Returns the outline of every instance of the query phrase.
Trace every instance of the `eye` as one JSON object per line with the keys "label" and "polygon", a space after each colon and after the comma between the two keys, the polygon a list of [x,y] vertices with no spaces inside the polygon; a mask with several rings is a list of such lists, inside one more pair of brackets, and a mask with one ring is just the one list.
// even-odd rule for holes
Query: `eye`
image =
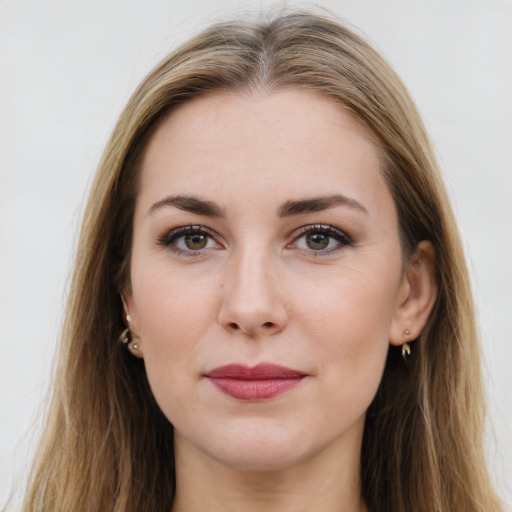
{"label": "eye", "polygon": [[[206,248],[208,244],[209,239],[208,235],[201,233],[194,233],[192,234],[185,235],[176,239],[175,243],[178,248],[183,249],[196,250],[200,250]],[[181,246],[184,245],[184,247]]]}
{"label": "eye", "polygon": [[312,225],[305,226],[299,230],[292,245],[300,250],[318,253],[329,253],[335,251],[351,244],[350,238],[342,231],[332,226],[326,225]]}
{"label": "eye", "polygon": [[167,247],[171,250],[179,254],[189,255],[193,256],[206,251],[206,250],[219,248],[220,246],[215,240],[213,236],[213,232],[209,229],[203,226],[185,226],[173,230],[167,233],[162,237],[157,240],[157,244]]}

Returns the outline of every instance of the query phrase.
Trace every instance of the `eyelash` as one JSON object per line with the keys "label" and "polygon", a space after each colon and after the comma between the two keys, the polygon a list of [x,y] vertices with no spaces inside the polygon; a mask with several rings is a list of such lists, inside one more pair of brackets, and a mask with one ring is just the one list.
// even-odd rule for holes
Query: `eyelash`
{"label": "eyelash", "polygon": [[[353,244],[352,239],[344,232],[330,225],[317,224],[313,225],[307,225],[300,228],[294,233],[293,241],[287,245],[287,248],[297,244],[298,241],[310,234],[323,234],[338,242],[336,246],[330,248],[317,250],[311,249],[301,249],[304,253],[309,253],[315,256],[329,254],[333,253]],[[176,243],[179,239],[188,235],[203,235],[213,240],[217,237],[216,233],[212,230],[204,226],[193,225],[176,228],[168,232],[163,236],[157,239],[157,244],[170,249],[179,256],[193,257],[197,257],[202,255],[207,247],[198,250],[188,249],[182,249],[176,246]]]}

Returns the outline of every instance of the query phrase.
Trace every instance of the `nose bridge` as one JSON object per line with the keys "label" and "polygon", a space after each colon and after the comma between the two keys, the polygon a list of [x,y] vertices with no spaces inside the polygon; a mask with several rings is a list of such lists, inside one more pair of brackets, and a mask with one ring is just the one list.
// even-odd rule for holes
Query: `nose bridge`
{"label": "nose bridge", "polygon": [[280,332],[285,326],[287,318],[279,285],[279,271],[277,258],[269,248],[265,248],[258,244],[248,242],[234,250],[224,277],[224,294],[219,319],[224,328],[231,330],[240,330],[248,334],[254,335],[258,333],[273,333]]}

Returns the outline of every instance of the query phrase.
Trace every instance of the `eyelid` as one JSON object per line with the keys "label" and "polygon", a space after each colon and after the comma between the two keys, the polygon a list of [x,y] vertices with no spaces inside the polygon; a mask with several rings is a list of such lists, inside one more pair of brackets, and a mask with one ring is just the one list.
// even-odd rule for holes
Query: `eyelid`
{"label": "eyelid", "polygon": [[350,240],[349,235],[344,231],[332,225],[328,224],[321,224],[318,223],[314,224],[308,224],[300,227],[295,230],[292,236],[297,237],[308,233],[314,231],[324,232],[328,233],[332,233],[348,240]]}
{"label": "eyelid", "polygon": [[171,242],[177,238],[181,236],[186,235],[192,233],[200,233],[214,236],[217,234],[212,230],[202,225],[194,225],[190,224],[190,225],[181,226],[174,228],[166,230],[165,233],[157,238],[157,242],[160,244],[165,244]]}

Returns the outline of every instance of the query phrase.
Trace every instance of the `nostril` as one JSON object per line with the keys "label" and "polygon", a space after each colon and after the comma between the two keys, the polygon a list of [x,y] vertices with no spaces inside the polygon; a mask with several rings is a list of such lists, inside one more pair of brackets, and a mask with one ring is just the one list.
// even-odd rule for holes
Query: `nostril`
{"label": "nostril", "polygon": [[265,322],[263,325],[263,327],[267,328],[271,328],[275,325],[271,322]]}
{"label": "nostril", "polygon": [[235,323],[233,322],[229,324],[230,328],[234,330],[240,329],[239,328],[239,326]]}

